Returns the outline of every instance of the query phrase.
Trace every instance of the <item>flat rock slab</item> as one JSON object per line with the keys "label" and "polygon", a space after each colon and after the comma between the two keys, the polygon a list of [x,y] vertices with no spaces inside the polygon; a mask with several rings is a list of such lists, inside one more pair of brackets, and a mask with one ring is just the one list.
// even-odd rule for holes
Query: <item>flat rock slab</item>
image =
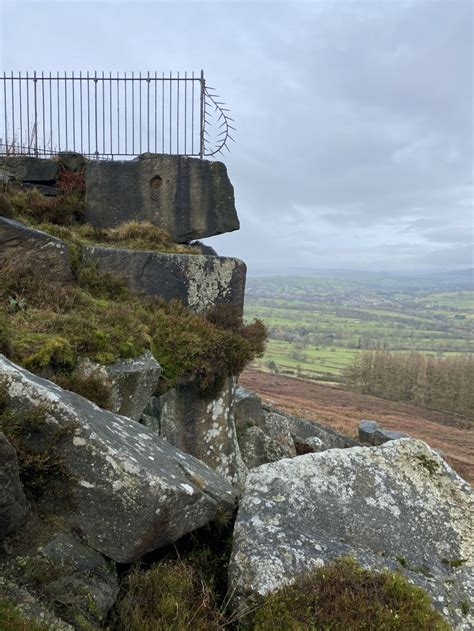
{"label": "flat rock slab", "polygon": [[247,469],[241,457],[234,421],[235,413],[234,407],[235,399],[235,378],[228,377],[218,397],[210,399],[199,394],[192,385],[177,387],[160,397],[159,406],[159,418],[153,425],[158,426],[160,435],[172,444],[202,461],[231,483],[239,487],[243,485],[247,473]]}
{"label": "flat rock slab", "polygon": [[457,629],[472,629],[472,614],[464,614],[462,603],[472,602],[473,536],[474,515],[472,489],[423,441],[404,439],[370,448],[335,449],[279,461],[250,471],[238,512],[230,568],[230,591],[235,594],[235,607],[242,606],[252,597],[264,595],[291,581],[298,574],[342,556],[354,557],[365,567],[399,569],[414,583],[428,591],[435,605]]}
{"label": "flat rock slab", "polygon": [[13,156],[3,159],[0,168],[0,173],[2,172],[15,181],[48,184],[52,184],[57,180],[59,169],[58,161],[54,160],[29,156]]}
{"label": "flat rock slab", "polygon": [[374,446],[380,445],[391,440],[410,437],[406,434],[396,431],[385,429],[379,425],[376,421],[370,420],[362,420],[359,424],[358,431],[359,439],[362,443]]}
{"label": "flat rock slab", "polygon": [[88,246],[83,247],[83,262],[95,264],[100,271],[112,274],[123,279],[131,291],[140,295],[161,297],[166,300],[178,299],[188,308],[196,312],[203,312],[218,304],[234,304],[242,313],[244,299],[246,267],[242,261],[232,258],[187,254],[177,254]]}
{"label": "flat rock slab", "polygon": [[0,541],[2,541],[6,536],[19,527],[28,514],[29,508],[20,482],[17,455],[15,450],[8,441],[2,432],[0,432]]}
{"label": "flat rock slab", "polygon": [[16,220],[0,217],[0,267],[11,265],[15,267],[22,266],[31,267],[36,275],[41,276],[49,282],[67,283],[72,282],[73,276],[70,265],[68,248],[64,242],[46,233],[26,226]]}
{"label": "flat rock slab", "polygon": [[88,161],[85,170],[86,196],[85,203],[85,221],[97,227],[104,228],[115,227],[127,221],[149,221],[164,230],[177,242],[186,242],[240,229],[235,207],[233,187],[228,177],[225,164],[179,156],[156,154],[143,154],[134,160],[124,161]]}
{"label": "flat rock slab", "polygon": [[[49,451],[48,436],[61,430],[61,443],[56,447],[68,474],[67,482],[70,493],[70,505],[60,505],[61,517],[94,549],[116,561],[127,563],[139,558],[146,553],[176,540],[184,534],[205,525],[219,513],[233,508],[236,492],[228,482],[201,462],[171,445],[143,426],[129,419],[103,410],[80,396],[65,390],[24,370],[0,355],[0,381],[6,385],[9,408],[21,415],[40,406],[45,416],[34,435],[25,435],[25,440],[31,440],[30,448]],[[46,505],[54,500],[46,495],[43,501]]]}

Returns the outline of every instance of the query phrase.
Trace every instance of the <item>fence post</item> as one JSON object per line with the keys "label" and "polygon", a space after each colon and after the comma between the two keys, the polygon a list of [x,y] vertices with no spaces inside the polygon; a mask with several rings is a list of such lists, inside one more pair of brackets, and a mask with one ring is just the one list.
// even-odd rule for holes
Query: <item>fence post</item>
{"label": "fence post", "polygon": [[37,74],[34,70],[34,127],[33,127],[35,151],[35,156],[38,156],[38,122],[37,99]]}
{"label": "fence post", "polygon": [[204,155],[205,147],[205,138],[204,140],[205,132],[205,85],[204,72],[205,71],[201,70],[200,87],[200,159],[203,159]]}

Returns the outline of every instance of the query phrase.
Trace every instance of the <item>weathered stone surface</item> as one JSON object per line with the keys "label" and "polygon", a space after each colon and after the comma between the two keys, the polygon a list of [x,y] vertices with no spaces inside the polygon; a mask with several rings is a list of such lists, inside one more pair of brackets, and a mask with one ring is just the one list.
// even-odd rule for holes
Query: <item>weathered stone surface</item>
{"label": "weathered stone surface", "polygon": [[257,394],[241,386],[238,386],[235,393],[235,421],[237,432],[240,433],[253,426],[257,426],[262,427],[264,423],[264,412],[261,399]]}
{"label": "weathered stone surface", "polygon": [[58,174],[58,162],[54,160],[29,156],[12,156],[2,160],[1,170],[13,179],[22,182],[30,182],[48,184],[52,184],[57,180]]}
{"label": "weathered stone surface", "polygon": [[321,440],[325,449],[344,448],[356,446],[361,444],[349,437],[339,433],[332,429],[314,421],[309,421],[280,411],[268,405],[264,405],[265,410],[271,412],[276,412],[280,414],[284,414],[288,420],[292,437],[299,451],[299,445],[304,446],[308,438],[316,437]]}
{"label": "weathered stone surface", "polygon": [[292,580],[297,574],[343,556],[354,557],[365,567],[397,569],[430,594],[434,604],[453,624],[456,629],[470,629],[473,622],[472,615],[463,613],[461,606],[472,598],[473,540],[472,526],[474,522],[472,490],[441,458],[422,441],[405,439],[390,442],[380,447],[340,449],[283,460],[254,469],[248,475],[236,522],[230,569],[230,591],[235,594],[235,607],[244,604],[249,597],[265,594]]}
{"label": "weathered stone surface", "polygon": [[375,446],[380,445],[391,440],[397,440],[401,438],[407,438],[408,435],[397,431],[389,430],[382,428],[376,421],[368,420],[362,420],[359,424],[358,432],[359,434],[359,440],[363,443]]}
{"label": "weathered stone surface", "polygon": [[160,435],[173,445],[201,460],[231,483],[239,486],[243,484],[247,471],[241,457],[234,422],[234,404],[235,378],[227,378],[224,387],[219,396],[213,399],[200,395],[192,384],[174,388],[160,398],[160,405],[158,425]]}
{"label": "weathered stone surface", "polygon": [[167,232],[175,242],[184,242],[240,229],[235,207],[233,188],[223,163],[170,155],[144,154],[135,160],[127,161],[88,161],[85,170],[86,191],[85,218],[88,223],[101,228],[117,226],[128,221],[150,221]]}
{"label": "weathered stone surface", "polygon": [[97,265],[100,271],[113,274],[123,279],[131,291],[140,295],[159,296],[166,300],[178,299],[188,308],[197,312],[202,312],[217,304],[233,304],[242,312],[244,298],[246,267],[244,263],[237,259],[223,257],[153,252],[89,246],[85,246],[82,251],[85,262]]}
{"label": "weathered stone surface", "polygon": [[264,412],[264,431],[270,438],[278,444],[281,450],[284,455],[281,457],[289,458],[294,457],[296,453],[295,445],[290,430],[290,424],[288,418],[282,414],[274,412]]}
{"label": "weathered stone surface", "polygon": [[34,268],[35,273],[51,282],[68,283],[73,280],[69,259],[68,248],[63,241],[41,231],[30,228],[15,220],[0,217],[0,267],[10,264],[16,267],[20,265],[30,265]]}
{"label": "weathered stone surface", "polygon": [[[62,620],[49,611],[44,603],[22,586],[8,580],[4,577],[0,576],[0,592],[1,596],[8,599],[16,608],[21,615],[25,625],[26,630],[28,623],[32,624],[34,623],[45,626],[48,631],[76,631],[73,626]],[[7,629],[2,629],[2,631],[10,631]]]}
{"label": "weathered stone surface", "polygon": [[0,432],[0,542],[7,535],[19,527],[28,513],[28,505],[24,495],[19,476],[19,471],[17,457],[15,449],[9,443],[4,434]]}
{"label": "weathered stone surface", "polygon": [[[26,437],[38,451],[49,449],[48,434],[60,428],[62,436],[58,451],[68,475],[67,483],[70,495],[70,507],[64,506],[62,517],[91,547],[118,562],[131,562],[149,551],[176,540],[182,535],[206,524],[221,511],[227,511],[235,501],[235,490],[229,483],[201,462],[171,445],[143,426],[127,418],[102,410],[90,402],[26,371],[0,355],[0,378],[6,387],[10,408],[20,414],[40,405],[47,410],[44,421],[34,436]],[[54,500],[46,495],[42,501],[48,503]]]}
{"label": "weathered stone surface", "polygon": [[51,561],[59,574],[42,586],[50,600],[61,605],[67,619],[73,619],[79,612],[92,624],[99,624],[105,617],[115,602],[119,591],[116,568],[113,562],[108,562],[99,554],[75,540],[71,535],[64,533],[59,533],[41,551],[42,556]]}
{"label": "weathered stone surface", "polygon": [[110,388],[111,396],[111,405],[110,410],[114,412],[138,421],[146,407],[158,384],[161,371],[160,365],[149,350],[136,359],[125,360],[109,365],[101,365],[86,359],[81,359],[75,371],[79,376],[86,377],[94,376],[103,382],[106,387]]}
{"label": "weathered stone surface", "polygon": [[246,466],[250,469],[267,463],[274,462],[283,458],[288,457],[286,448],[275,440],[271,438],[258,426],[254,426],[246,429],[239,434],[239,445],[242,458]]}
{"label": "weathered stone surface", "polygon": [[85,166],[86,162],[86,158],[82,155],[78,153],[74,152],[60,152],[57,156],[57,161],[59,166],[69,171],[76,173],[80,172]]}

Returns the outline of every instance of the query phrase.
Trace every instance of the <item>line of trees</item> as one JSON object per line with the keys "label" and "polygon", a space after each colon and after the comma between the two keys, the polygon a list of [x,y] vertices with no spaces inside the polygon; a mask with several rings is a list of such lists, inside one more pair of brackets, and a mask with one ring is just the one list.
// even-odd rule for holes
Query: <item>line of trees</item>
{"label": "line of trees", "polygon": [[353,364],[345,370],[344,378],[349,389],[398,401],[404,401],[444,411],[457,413],[474,418],[474,355],[469,354],[440,357],[416,352],[406,353],[396,353],[377,350],[358,353]]}

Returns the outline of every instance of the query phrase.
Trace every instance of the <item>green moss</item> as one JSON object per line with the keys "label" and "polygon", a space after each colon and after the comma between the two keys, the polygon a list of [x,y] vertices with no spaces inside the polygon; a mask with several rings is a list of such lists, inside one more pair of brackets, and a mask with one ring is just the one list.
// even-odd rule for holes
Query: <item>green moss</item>
{"label": "green moss", "polygon": [[467,616],[469,614],[470,610],[470,603],[467,601],[465,600],[460,602],[460,607],[463,614],[463,615]]}
{"label": "green moss", "polygon": [[0,629],[7,631],[48,631],[49,626],[38,623],[29,617],[22,613],[20,609],[10,600],[0,596]]}
{"label": "green moss", "polygon": [[438,472],[439,468],[439,463],[434,460],[435,459],[430,458],[424,454],[418,454],[416,457],[422,467],[423,467],[432,475]]}
{"label": "green moss", "polygon": [[349,559],[341,559],[300,577],[292,584],[283,588],[266,598],[261,608],[257,610],[252,628],[256,631],[305,631],[309,629],[319,629],[343,631],[350,629],[362,629],[382,631],[449,631],[449,625],[434,609],[428,596],[423,590],[413,586],[399,574],[387,572],[376,573],[365,570]]}
{"label": "green moss", "polygon": [[460,567],[466,563],[468,561],[465,559],[450,559],[442,558],[442,563],[447,565],[452,569],[454,569]]}

